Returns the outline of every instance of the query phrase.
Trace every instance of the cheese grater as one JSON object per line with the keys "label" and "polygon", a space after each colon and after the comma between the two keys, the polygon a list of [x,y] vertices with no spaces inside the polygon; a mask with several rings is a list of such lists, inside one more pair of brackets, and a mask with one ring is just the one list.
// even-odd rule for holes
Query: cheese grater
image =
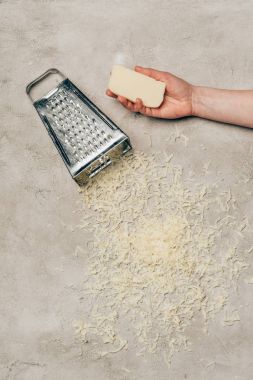
{"label": "cheese grater", "polygon": [[[33,81],[27,86],[26,91],[44,124],[49,134],[60,154],[72,177],[79,185],[83,184],[96,174],[106,167],[115,159],[128,152],[131,148],[130,140],[126,134],[118,127],[67,78],[58,69],[50,69]],[[57,75],[60,80],[58,84],[45,95],[35,101],[31,95],[31,90],[40,84],[50,76]]]}

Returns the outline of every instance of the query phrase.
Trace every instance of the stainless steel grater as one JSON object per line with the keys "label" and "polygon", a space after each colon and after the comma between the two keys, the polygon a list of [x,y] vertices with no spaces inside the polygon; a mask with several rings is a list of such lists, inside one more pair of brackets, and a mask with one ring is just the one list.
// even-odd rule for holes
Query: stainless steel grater
{"label": "stainless steel grater", "polygon": [[[116,158],[124,154],[130,150],[131,146],[129,138],[79,90],[76,86],[57,69],[50,69],[33,81],[27,86],[26,91],[33,103],[49,134],[60,154],[71,175],[80,186],[107,166]],[[54,75],[60,76],[60,81],[55,88],[35,101],[31,95],[31,91],[49,77]]]}

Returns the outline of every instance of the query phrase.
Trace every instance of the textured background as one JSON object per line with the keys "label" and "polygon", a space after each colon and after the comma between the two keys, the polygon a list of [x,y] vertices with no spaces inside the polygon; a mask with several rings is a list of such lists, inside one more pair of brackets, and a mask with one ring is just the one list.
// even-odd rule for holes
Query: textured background
{"label": "textured background", "polygon": [[[129,65],[140,64],[170,71],[196,84],[233,88],[253,88],[253,1],[203,1],[197,0],[167,1],[141,1],[23,0],[0,0],[0,113],[1,117],[0,136],[0,231],[1,235],[0,292],[0,378],[8,380],[101,379],[105,380],[160,379],[194,379],[251,380],[253,376],[252,286],[240,281],[237,296],[232,302],[240,311],[241,321],[231,327],[222,327],[218,321],[213,322],[208,337],[195,327],[189,332],[193,341],[192,352],[178,353],[169,370],[157,357],[139,358],[129,351],[96,360],[80,356],[81,346],[74,333],[73,322],[83,311],[79,298],[78,287],[82,280],[85,258],[72,256],[76,245],[84,245],[87,238],[84,232],[74,228],[80,222],[80,197],[76,185],[71,179],[25,93],[26,84],[51,66],[59,68],[124,130],[129,134],[134,147],[146,152],[166,150],[174,153],[175,162],[198,173],[206,162],[211,161],[210,170],[214,180],[218,179],[231,186],[237,185],[240,212],[253,224],[252,201],[253,153],[252,149],[253,131],[241,128],[190,118],[179,121],[166,121],[154,120],[132,114],[104,95],[110,69],[118,51],[125,53]],[[183,144],[182,134],[189,138],[188,147]],[[148,133],[154,142],[150,148]],[[249,178],[249,183],[241,182],[243,178]]]}

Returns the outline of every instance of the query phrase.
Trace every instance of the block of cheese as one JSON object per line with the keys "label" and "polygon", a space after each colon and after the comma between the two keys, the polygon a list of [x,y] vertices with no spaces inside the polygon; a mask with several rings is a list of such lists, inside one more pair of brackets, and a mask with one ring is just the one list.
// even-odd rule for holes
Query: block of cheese
{"label": "block of cheese", "polygon": [[111,74],[109,82],[108,87],[111,91],[117,95],[124,96],[130,101],[135,102],[137,98],[142,99],[144,105],[148,107],[156,108],[160,106],[162,102],[164,97],[165,87],[165,83],[156,80],[152,78],[127,68],[122,65],[114,65]]}

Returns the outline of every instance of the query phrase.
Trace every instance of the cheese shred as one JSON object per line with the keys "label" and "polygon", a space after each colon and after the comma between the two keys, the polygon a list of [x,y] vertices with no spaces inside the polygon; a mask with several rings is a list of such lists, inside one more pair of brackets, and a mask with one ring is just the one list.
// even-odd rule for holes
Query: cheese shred
{"label": "cheese shred", "polygon": [[[89,312],[82,316],[75,327],[85,343],[95,342],[94,349],[101,356],[129,348],[135,348],[137,355],[143,355],[145,352],[163,354],[169,363],[174,353],[183,349],[189,349],[190,340],[186,332],[192,321],[198,319],[203,330],[207,330],[209,321],[228,304],[230,294],[241,272],[247,266],[238,254],[238,243],[247,229],[247,219],[238,221],[234,214],[235,204],[231,190],[218,194],[216,187],[186,180],[182,168],[172,164],[172,156],[157,156],[136,152],[120,160],[90,181],[82,190],[86,214],[80,226],[93,234],[92,244],[86,247],[77,247],[75,256],[86,249],[87,255],[87,274],[81,290],[82,297],[90,307]],[[225,319],[226,325],[239,320],[239,314]]]}

